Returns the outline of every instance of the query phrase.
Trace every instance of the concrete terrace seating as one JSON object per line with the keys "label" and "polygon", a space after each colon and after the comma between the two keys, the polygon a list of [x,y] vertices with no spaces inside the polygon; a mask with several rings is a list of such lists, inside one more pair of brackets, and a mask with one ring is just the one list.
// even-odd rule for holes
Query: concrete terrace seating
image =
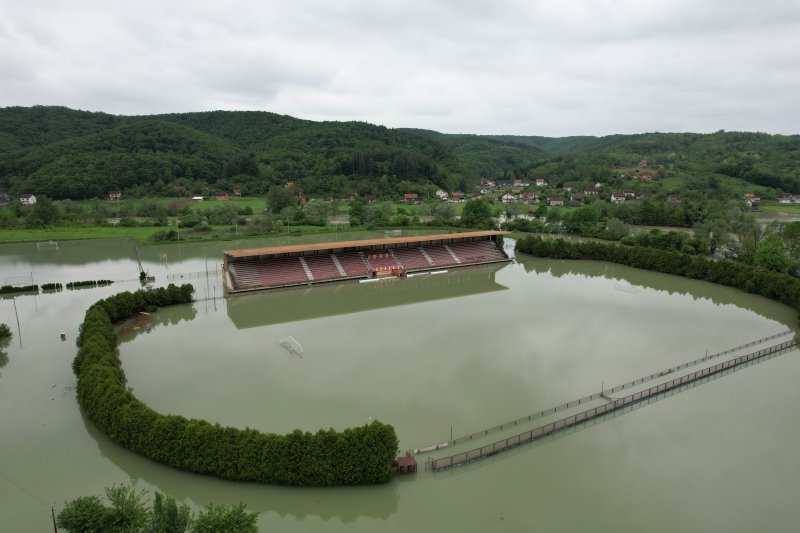
{"label": "concrete terrace seating", "polygon": [[280,286],[307,283],[309,280],[298,258],[281,259],[249,262],[240,262],[230,265],[235,271],[235,276],[239,283],[239,288],[253,288],[261,286]]}
{"label": "concrete terrace seating", "polygon": [[420,248],[416,247],[409,248],[399,248],[394,250],[394,254],[397,261],[404,269],[419,269],[430,268],[431,266],[421,252]]}
{"label": "concrete terrace seating", "polygon": [[381,270],[385,270],[393,268],[398,268],[399,266],[392,255],[387,251],[383,251],[379,252],[371,252],[366,254],[369,262],[373,269]]}
{"label": "concrete terrace seating", "polygon": [[318,255],[314,256],[305,256],[304,258],[313,276],[315,281],[320,281],[334,279],[342,277],[334,262],[330,255]]}
{"label": "concrete terrace seating", "polygon": [[457,263],[443,245],[438,245],[434,246],[425,246],[424,249],[434,262],[434,266],[449,266]]}
{"label": "concrete terrace seating", "polygon": [[369,276],[370,273],[360,254],[356,252],[351,253],[335,254],[341,265],[348,277],[363,276]]}
{"label": "concrete terrace seating", "polygon": [[491,241],[479,241],[477,242],[470,242],[449,244],[450,249],[453,251],[462,263],[469,263],[504,260],[506,258],[502,251]]}

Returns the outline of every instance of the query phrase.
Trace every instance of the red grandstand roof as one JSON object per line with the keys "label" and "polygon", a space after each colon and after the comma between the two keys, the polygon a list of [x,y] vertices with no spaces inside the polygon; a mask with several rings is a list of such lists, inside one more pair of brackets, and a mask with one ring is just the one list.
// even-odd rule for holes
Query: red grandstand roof
{"label": "red grandstand roof", "polygon": [[322,243],[269,247],[229,250],[222,252],[230,258],[237,258],[292,253],[299,253],[311,251],[322,251],[346,248],[380,246],[395,244],[424,242],[446,240],[457,238],[486,237],[511,234],[507,231],[479,231],[470,232],[443,234],[377,239],[370,239],[350,241],[342,241]]}

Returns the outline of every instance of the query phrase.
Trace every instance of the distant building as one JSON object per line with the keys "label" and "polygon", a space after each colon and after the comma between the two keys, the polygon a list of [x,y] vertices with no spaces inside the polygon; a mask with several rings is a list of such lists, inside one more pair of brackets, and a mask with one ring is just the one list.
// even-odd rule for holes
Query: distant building
{"label": "distant building", "polygon": [[547,181],[544,179],[536,179],[535,181],[535,185],[540,187],[547,186]]}
{"label": "distant building", "polygon": [[108,201],[120,201],[122,196],[122,195],[121,191],[112,191],[108,193],[107,198]]}
{"label": "distant building", "polygon": [[241,188],[239,187],[234,187],[233,190],[233,195],[239,197],[241,197]]}
{"label": "distant building", "polygon": [[648,163],[647,160],[643,159],[638,162],[638,166],[643,168],[647,167]]}
{"label": "distant building", "polygon": [[417,204],[421,203],[418,194],[414,193],[406,193],[403,198],[402,203],[411,204]]}
{"label": "distant building", "polygon": [[551,206],[563,206],[564,204],[564,200],[563,196],[548,196],[547,200],[547,204]]}
{"label": "distant building", "polygon": [[504,203],[511,203],[517,201],[517,197],[513,194],[509,193],[504,193],[501,197],[501,202]]}
{"label": "distant building", "polygon": [[582,205],[584,202],[584,195],[582,194],[572,194],[569,200],[573,203]]}
{"label": "distant building", "polygon": [[756,195],[753,193],[746,193],[743,195],[743,199],[745,203],[748,207],[751,207],[756,204],[760,202],[760,198]]}
{"label": "distant building", "polygon": [[216,195],[216,200],[221,201],[227,201],[229,200],[229,196],[226,191],[225,193],[220,194]]}
{"label": "distant building", "polygon": [[636,192],[632,190],[628,189],[623,189],[623,193],[627,200],[628,199],[635,199],[636,197]]}
{"label": "distant building", "polygon": [[453,202],[459,202],[457,203],[463,202],[466,200],[465,195],[463,192],[455,191],[457,192],[453,192],[450,196],[450,201]]}
{"label": "distant building", "polygon": [[792,204],[793,202],[793,197],[791,196],[785,195],[787,196],[781,196],[777,198],[778,203],[781,204]]}
{"label": "distant building", "polygon": [[435,194],[438,198],[442,200],[446,200],[448,197],[448,193],[442,189],[440,189],[435,192]]}
{"label": "distant building", "polygon": [[598,190],[595,188],[585,188],[583,192],[585,196],[598,195]]}
{"label": "distant building", "polygon": [[204,197],[202,196],[193,196],[192,199],[193,201],[197,201],[199,202],[204,200]]}
{"label": "distant building", "polygon": [[377,200],[377,199],[376,195],[368,195],[367,198],[367,203],[370,204],[374,204]]}
{"label": "distant building", "polygon": [[0,193],[0,206],[7,206],[11,204],[10,196],[6,193]]}
{"label": "distant building", "polygon": [[526,191],[521,194],[521,198],[523,202],[530,203],[536,202],[538,200],[538,196],[534,193],[530,191]]}
{"label": "distant building", "polygon": [[494,180],[482,180],[481,183],[482,187],[485,187],[489,189],[492,189],[496,187],[496,181]]}
{"label": "distant building", "polygon": [[643,172],[639,174],[639,179],[641,182],[648,183],[652,181],[652,175],[648,172]]}
{"label": "distant building", "polygon": [[616,192],[612,192],[610,199],[611,203],[620,203],[625,202],[626,197],[624,193],[620,191],[614,191]]}
{"label": "distant building", "polygon": [[679,204],[683,202],[682,197],[681,199],[680,195],[675,194],[671,194],[667,196],[666,200],[667,202]]}
{"label": "distant building", "polygon": [[36,199],[35,195],[27,193],[20,195],[20,203],[23,205],[35,205],[36,203]]}
{"label": "distant building", "polygon": [[295,182],[291,181],[287,181],[284,186],[284,188],[290,188],[295,186]]}
{"label": "distant building", "polygon": [[562,188],[564,191],[571,192],[573,188],[574,187],[572,183],[568,182],[562,184]]}

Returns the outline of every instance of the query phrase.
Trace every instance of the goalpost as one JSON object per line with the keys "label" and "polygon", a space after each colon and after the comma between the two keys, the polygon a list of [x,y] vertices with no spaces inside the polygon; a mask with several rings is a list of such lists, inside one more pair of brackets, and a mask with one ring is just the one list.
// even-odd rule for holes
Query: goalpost
{"label": "goalpost", "polygon": [[303,353],[303,348],[302,344],[293,337],[291,336],[279,338],[279,345],[283,348],[287,350],[290,354],[295,355],[302,357]]}
{"label": "goalpost", "polygon": [[50,241],[46,242],[37,242],[37,251],[51,251],[55,250],[55,251],[59,250],[58,242],[54,241]]}

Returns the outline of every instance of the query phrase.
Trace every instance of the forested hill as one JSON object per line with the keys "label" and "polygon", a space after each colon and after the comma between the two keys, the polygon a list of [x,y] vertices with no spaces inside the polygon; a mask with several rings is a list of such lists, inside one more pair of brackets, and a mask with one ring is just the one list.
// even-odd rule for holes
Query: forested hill
{"label": "forested hill", "polygon": [[[441,187],[448,190],[467,189],[480,179],[522,172],[531,164],[528,154],[541,152],[533,147],[516,148],[513,155],[494,156],[482,146],[469,150],[416,133],[359,122],[314,122],[266,112],[211,112],[128,117],[42,106],[0,109],[0,191],[40,193],[55,198],[103,197],[111,189],[139,195],[173,195],[177,184],[191,192],[205,194],[241,187],[244,195],[264,194],[271,186],[293,181],[308,195],[339,195],[351,192],[389,196]],[[500,153],[507,143],[485,139],[479,141]]]}
{"label": "forested hill", "polygon": [[120,189],[127,195],[175,195],[176,184],[195,194],[211,194],[241,187],[244,195],[264,194],[269,188],[292,180],[309,196],[341,196],[351,192],[391,197],[407,192],[429,193],[439,187],[449,190],[470,190],[482,178],[502,179],[544,177],[554,180],[604,181],[614,173],[614,168],[635,166],[640,159],[647,159],[651,165],[691,176],[729,176],[793,194],[800,191],[800,137],[748,133],[615,135],[604,137],[543,137],[456,135],[416,129],[393,129],[361,122],[315,122],[267,112],[233,112],[223,111],[142,116],[122,116],[73,110],[62,107],[0,108],[0,191],[15,195],[26,192],[58,198],[102,197],[110,191]]}
{"label": "forested hill", "polygon": [[651,164],[667,166],[674,170],[690,172],[697,175],[710,175],[715,174],[739,178],[755,184],[791,192],[800,190],[800,135],[772,135],[763,133],[718,131],[712,134],[682,133],[652,133],[628,135],[613,135],[602,137],[580,136],[557,138],[530,136],[488,136],[495,140],[535,147],[543,150],[553,156],[588,158],[597,161],[604,160],[613,165],[625,167],[634,166],[639,159],[646,159]]}

